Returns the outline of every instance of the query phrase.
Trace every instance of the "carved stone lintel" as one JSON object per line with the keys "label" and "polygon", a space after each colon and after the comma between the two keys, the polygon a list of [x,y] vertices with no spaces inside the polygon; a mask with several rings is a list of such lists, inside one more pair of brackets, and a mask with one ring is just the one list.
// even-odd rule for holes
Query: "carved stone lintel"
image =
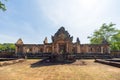
{"label": "carved stone lintel", "polygon": [[68,34],[68,30],[67,32],[64,27],[61,27],[55,34],[55,35],[51,37],[53,42],[59,40],[68,40],[72,42],[73,38],[74,37],[71,37],[69,33]]}

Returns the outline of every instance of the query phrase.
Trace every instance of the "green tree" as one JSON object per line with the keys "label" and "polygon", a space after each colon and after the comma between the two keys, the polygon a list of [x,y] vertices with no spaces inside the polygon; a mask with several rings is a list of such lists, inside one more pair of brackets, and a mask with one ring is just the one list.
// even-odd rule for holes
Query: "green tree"
{"label": "green tree", "polygon": [[94,31],[92,36],[87,37],[90,39],[90,43],[93,44],[101,44],[103,39],[107,40],[109,43],[112,51],[113,50],[120,50],[120,30],[117,29],[113,26],[116,24],[111,23],[107,25],[107,24],[104,23],[100,28],[100,29]]}
{"label": "green tree", "polygon": [[120,29],[119,31],[118,29],[117,34],[113,35],[111,39],[111,41],[118,42],[120,41]]}
{"label": "green tree", "polygon": [[111,23],[107,25],[105,22],[103,25],[102,23],[102,27],[101,25],[100,29],[94,31],[92,36],[88,36],[89,40],[90,38],[90,43],[95,44],[100,44],[104,38],[106,40],[109,41],[107,42],[111,41],[111,37],[117,33],[117,28],[116,30],[113,26],[116,24]]}
{"label": "green tree", "polygon": [[120,50],[120,30],[118,30],[118,33],[112,36],[110,43],[111,41],[111,49],[114,50]]}
{"label": "green tree", "polygon": [[[6,11],[6,7],[5,4],[3,4],[0,0],[0,9],[4,11]],[[6,1],[8,0],[4,0]]]}
{"label": "green tree", "polygon": [[11,43],[3,43],[5,44],[0,44],[0,51],[9,51],[10,52],[15,50],[15,44]]}
{"label": "green tree", "polygon": [[10,50],[15,50],[15,45],[14,44],[10,44],[9,47]]}
{"label": "green tree", "polygon": [[6,47],[2,44],[0,44],[0,51],[5,51],[6,49]]}

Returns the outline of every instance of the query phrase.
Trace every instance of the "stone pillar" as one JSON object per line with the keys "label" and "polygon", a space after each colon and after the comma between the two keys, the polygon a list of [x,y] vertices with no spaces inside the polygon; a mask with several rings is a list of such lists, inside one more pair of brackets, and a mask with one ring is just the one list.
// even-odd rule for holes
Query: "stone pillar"
{"label": "stone pillar", "polygon": [[67,42],[66,47],[66,53],[69,53],[69,47]]}
{"label": "stone pillar", "polygon": [[56,44],[56,52],[59,53],[59,46],[60,45]]}
{"label": "stone pillar", "polygon": [[87,45],[87,53],[89,53],[89,47]]}
{"label": "stone pillar", "polygon": [[103,53],[103,47],[101,45],[101,53]]}
{"label": "stone pillar", "polygon": [[34,49],[35,50],[33,45],[32,49],[32,53],[34,53]]}
{"label": "stone pillar", "polygon": [[80,46],[81,45],[77,44],[77,53],[80,53]]}
{"label": "stone pillar", "polygon": [[110,47],[108,45],[108,53],[110,53]]}
{"label": "stone pillar", "polygon": [[23,47],[23,53],[26,53],[26,47]]}
{"label": "stone pillar", "polygon": [[46,50],[46,45],[44,45],[44,49],[43,51],[45,54]]}
{"label": "stone pillar", "polygon": [[52,45],[52,53],[56,52],[54,50],[54,45]]}
{"label": "stone pillar", "polygon": [[19,53],[23,53],[22,47],[20,46],[19,45],[18,51]]}
{"label": "stone pillar", "polygon": [[72,44],[68,44],[70,45],[69,49],[69,53],[73,53],[73,52],[72,49],[73,51]]}
{"label": "stone pillar", "polygon": [[81,46],[79,44],[79,53],[81,53]]}
{"label": "stone pillar", "polygon": [[111,46],[107,45],[107,53],[110,53],[110,47]]}
{"label": "stone pillar", "polygon": [[16,45],[15,49],[15,53],[17,57],[18,50],[18,47]]}

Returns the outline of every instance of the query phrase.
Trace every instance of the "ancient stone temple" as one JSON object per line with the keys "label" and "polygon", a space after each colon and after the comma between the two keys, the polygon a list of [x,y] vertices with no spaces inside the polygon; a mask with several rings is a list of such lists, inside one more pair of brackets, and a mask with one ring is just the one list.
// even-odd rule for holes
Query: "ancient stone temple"
{"label": "ancient stone temple", "polygon": [[109,45],[104,39],[103,42],[100,44],[81,44],[79,38],[76,39],[76,42],[73,42],[73,37],[67,32],[69,31],[66,31],[64,27],[62,27],[50,38],[52,39],[52,43],[48,43],[47,36],[43,42],[43,44],[24,44],[22,40],[23,39],[19,39],[16,43],[15,46],[16,44],[16,54],[22,54],[26,53],[24,54],[31,53],[35,54],[38,53],[49,53],[58,54],[71,53],[69,54],[74,53],[99,53],[103,54],[106,53],[110,53],[110,50]]}

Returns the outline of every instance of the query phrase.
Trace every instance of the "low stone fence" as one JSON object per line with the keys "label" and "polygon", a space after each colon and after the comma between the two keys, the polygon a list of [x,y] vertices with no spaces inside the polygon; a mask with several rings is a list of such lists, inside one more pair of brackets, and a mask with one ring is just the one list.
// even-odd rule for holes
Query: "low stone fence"
{"label": "low stone fence", "polygon": [[[103,59],[112,58],[111,54],[107,53],[102,54],[100,53],[74,53],[74,54],[76,57],[76,59],[96,59],[94,58],[99,59]],[[31,53],[28,53],[24,54],[22,53],[17,56],[20,58],[25,58],[26,55],[27,58],[36,59],[47,57],[49,57],[53,54],[51,53],[33,53],[35,54]]]}
{"label": "low stone fence", "polygon": [[[95,62],[99,62],[100,63],[109,65],[119,67],[120,69],[120,62],[117,62],[117,61],[110,59],[112,60],[106,60],[100,59],[96,59]],[[119,61],[120,61],[120,60],[119,59]]]}
{"label": "low stone fence", "polygon": [[116,58],[120,58],[120,51],[111,51],[111,55]]}
{"label": "low stone fence", "polygon": [[18,59],[16,60],[5,61],[1,61],[0,63],[0,67],[3,66],[9,65],[17,63],[24,62],[26,60],[24,59]]}
{"label": "low stone fence", "polygon": [[76,59],[108,59],[113,57],[109,54],[107,52],[106,54],[104,53],[105,54],[97,53],[76,53],[75,56],[76,54]]}
{"label": "low stone fence", "polygon": [[15,53],[16,52],[0,52],[0,58],[16,58]]}

